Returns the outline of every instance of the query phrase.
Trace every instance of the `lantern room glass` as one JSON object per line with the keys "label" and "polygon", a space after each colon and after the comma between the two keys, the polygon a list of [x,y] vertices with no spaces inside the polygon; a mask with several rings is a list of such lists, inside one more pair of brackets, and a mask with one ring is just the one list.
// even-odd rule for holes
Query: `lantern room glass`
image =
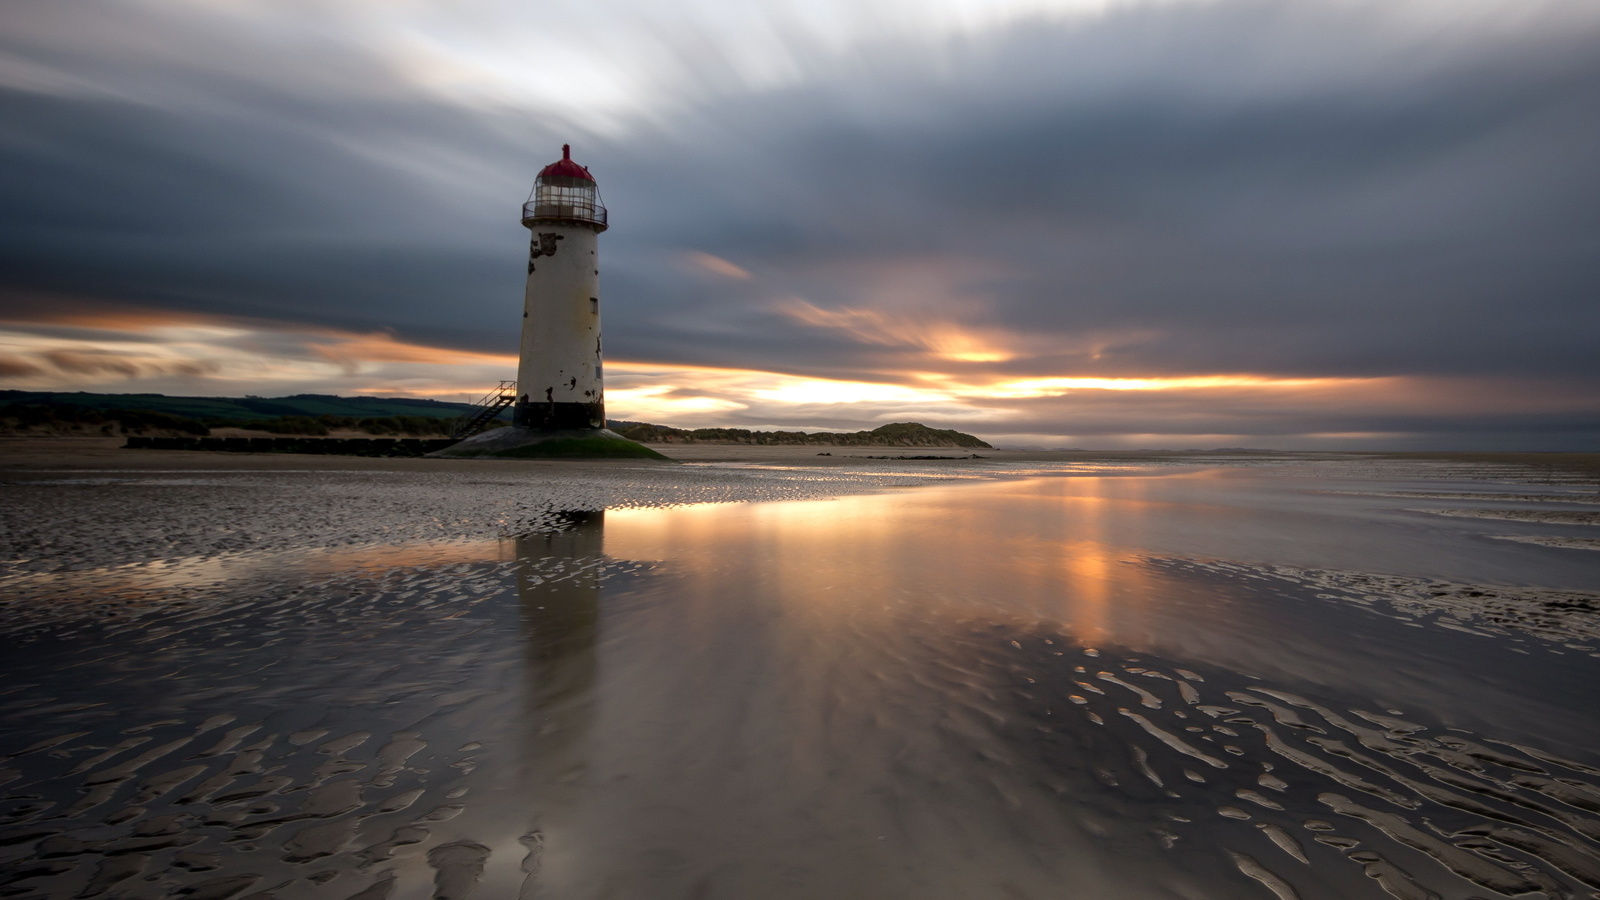
{"label": "lantern room glass", "polygon": [[543,219],[578,221],[598,226],[603,230],[607,224],[607,212],[600,199],[596,183],[591,180],[567,176],[551,175],[537,178],[531,198],[523,207],[523,221]]}

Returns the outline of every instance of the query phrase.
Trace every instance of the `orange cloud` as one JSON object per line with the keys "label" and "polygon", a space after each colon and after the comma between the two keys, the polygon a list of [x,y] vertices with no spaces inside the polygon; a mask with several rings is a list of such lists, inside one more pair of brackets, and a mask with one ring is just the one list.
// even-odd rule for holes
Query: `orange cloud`
{"label": "orange cloud", "polygon": [[12,356],[0,356],[0,378],[17,378],[33,376],[44,374],[45,370],[38,365],[21,358]]}
{"label": "orange cloud", "polygon": [[[797,372],[607,360],[607,406],[610,416],[688,427],[725,426],[854,430],[891,421],[914,420],[1033,443],[1074,443],[1073,434],[1150,446],[1191,439],[1190,447],[1237,443],[1240,434],[1282,434],[1332,442],[1382,439],[1381,423],[1490,415],[1567,414],[1592,408],[1592,398],[1574,390],[1532,382],[1440,377],[1279,377],[1264,373],[1201,373],[1173,376],[1105,376],[1086,366],[1070,372],[1008,377],[987,369],[984,358],[1018,352],[1021,338],[965,327],[947,319],[922,319],[865,309],[824,309],[798,300],[785,308],[796,320],[857,335],[862,342],[908,348],[929,365],[831,378]],[[211,395],[321,393],[416,396],[470,401],[515,372],[516,356],[408,342],[385,330],[363,333],[242,319],[151,313],[99,315],[70,308],[50,318],[50,328],[0,325],[0,377],[7,387],[120,391],[136,379],[140,390]]]}
{"label": "orange cloud", "polygon": [[402,342],[386,331],[366,334],[328,333],[317,334],[306,344],[311,353],[352,373],[357,372],[362,363],[414,363],[445,366],[478,363],[516,365],[516,358],[510,355],[458,350]]}
{"label": "orange cloud", "polygon": [[82,375],[114,375],[129,379],[158,375],[206,375],[220,370],[220,364],[213,360],[176,360],[98,349],[82,350],[56,349],[42,352],[39,356],[60,372]]}
{"label": "orange cloud", "polygon": [[941,359],[960,362],[1000,362],[1015,358],[1018,354],[1011,349],[1012,336],[997,329],[977,329],[950,321],[923,316],[893,314],[874,309],[843,307],[835,309],[823,309],[803,300],[795,299],[778,306],[782,314],[810,326],[842,332],[858,343],[923,350]]}
{"label": "orange cloud", "polygon": [[1262,375],[1233,374],[1227,375],[1182,376],[1146,378],[1106,377],[1058,377],[1025,379],[991,384],[972,391],[970,395],[1001,399],[1011,399],[1058,396],[1077,391],[1158,391],[1233,388],[1276,390],[1307,388],[1347,387],[1358,384],[1365,384],[1384,379],[1330,378],[1276,378]]}
{"label": "orange cloud", "polygon": [[694,268],[729,279],[747,281],[753,278],[752,273],[742,267],[725,259],[706,253],[698,251],[690,251],[684,255],[686,259]]}
{"label": "orange cloud", "polygon": [[111,331],[141,332],[155,327],[181,325],[217,325],[250,321],[237,317],[219,316],[196,312],[179,313],[154,309],[131,309],[74,296],[11,291],[4,291],[5,308],[0,313],[0,322],[20,324],[45,324]]}
{"label": "orange cloud", "polygon": [[[131,379],[145,382],[140,390],[208,394],[286,392],[406,394],[466,399],[515,371],[516,357],[409,343],[386,332],[361,333],[201,315],[192,317],[167,313],[103,313],[69,306],[8,328],[0,324],[0,376],[10,388],[118,390]],[[29,326],[50,325],[48,333],[36,333]]]}

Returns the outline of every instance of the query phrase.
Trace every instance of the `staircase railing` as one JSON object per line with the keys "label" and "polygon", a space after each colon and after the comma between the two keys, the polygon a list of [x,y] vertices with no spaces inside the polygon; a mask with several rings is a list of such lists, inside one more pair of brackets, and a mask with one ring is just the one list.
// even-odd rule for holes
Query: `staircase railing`
{"label": "staircase railing", "polygon": [[451,437],[458,440],[473,436],[484,431],[503,410],[516,402],[516,381],[501,381],[498,386],[474,404],[471,409],[455,420],[451,430]]}

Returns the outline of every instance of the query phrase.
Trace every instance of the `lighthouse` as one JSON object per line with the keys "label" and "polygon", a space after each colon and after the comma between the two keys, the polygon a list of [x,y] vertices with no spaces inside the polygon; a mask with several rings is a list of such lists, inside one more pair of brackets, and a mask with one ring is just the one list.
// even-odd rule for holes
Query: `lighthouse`
{"label": "lighthouse", "polygon": [[570,145],[562,145],[562,158],[541,170],[528,201],[523,206],[521,224],[531,232],[524,298],[514,426],[541,429],[597,429],[605,427],[603,394],[598,235],[607,229],[607,211],[601,201],[597,183],[588,170],[571,159]]}
{"label": "lighthouse", "polygon": [[608,216],[595,179],[587,168],[572,160],[570,145],[563,145],[561,159],[542,168],[521,211],[521,223],[530,234],[520,331],[520,350],[515,393],[495,391],[468,417],[477,426],[487,425],[511,403],[512,425],[480,432],[429,456],[448,458],[481,457],[527,458],[556,457],[666,458],[605,428],[599,278],[598,235],[608,228]]}

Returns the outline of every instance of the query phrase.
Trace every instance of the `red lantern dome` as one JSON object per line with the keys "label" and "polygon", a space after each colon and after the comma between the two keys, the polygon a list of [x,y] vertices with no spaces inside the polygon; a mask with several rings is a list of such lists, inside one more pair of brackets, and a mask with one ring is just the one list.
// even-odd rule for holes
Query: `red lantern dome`
{"label": "red lantern dome", "polygon": [[539,222],[579,223],[604,231],[607,227],[607,212],[600,200],[597,183],[588,170],[571,159],[569,145],[562,145],[563,158],[540,171],[529,199],[523,206],[522,225],[533,229]]}
{"label": "red lantern dome", "polygon": [[545,167],[538,176],[541,180],[556,177],[574,178],[593,182],[595,180],[586,168],[571,160],[570,151],[570,145],[564,144],[562,148],[563,158]]}

